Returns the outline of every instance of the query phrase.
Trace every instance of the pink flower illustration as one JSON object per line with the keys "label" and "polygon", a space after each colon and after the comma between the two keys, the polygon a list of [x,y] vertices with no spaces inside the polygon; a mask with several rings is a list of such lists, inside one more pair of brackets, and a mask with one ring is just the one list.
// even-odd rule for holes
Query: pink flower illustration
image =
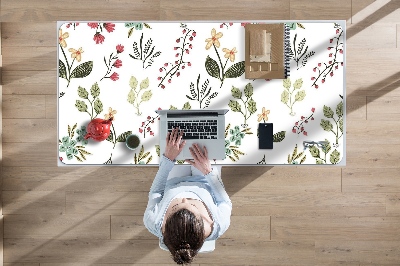
{"label": "pink flower illustration", "polygon": [[111,80],[115,81],[119,79],[119,77],[118,73],[114,72],[110,77]]}
{"label": "pink flower illustration", "polygon": [[120,44],[119,43],[116,47],[117,53],[122,53],[124,50],[124,46],[123,46]]}
{"label": "pink flower illustration", "polygon": [[103,43],[105,39],[105,37],[99,33],[96,33],[93,38],[93,40],[97,43],[95,44]]}
{"label": "pink flower illustration", "polygon": [[113,66],[117,68],[121,67],[122,65],[122,61],[119,59],[118,59],[114,62]]}
{"label": "pink flower illustration", "polygon": [[95,29],[98,27],[98,23],[87,23],[90,28]]}
{"label": "pink flower illustration", "polygon": [[113,32],[115,29],[115,24],[111,23],[104,23],[103,26],[107,31],[109,33]]}

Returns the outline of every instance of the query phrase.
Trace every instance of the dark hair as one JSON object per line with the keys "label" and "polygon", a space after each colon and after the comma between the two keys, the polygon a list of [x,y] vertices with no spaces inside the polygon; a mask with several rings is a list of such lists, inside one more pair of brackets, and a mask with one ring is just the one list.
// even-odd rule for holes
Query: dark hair
{"label": "dark hair", "polygon": [[178,264],[184,264],[191,263],[201,248],[205,240],[205,233],[203,220],[198,218],[190,211],[184,208],[174,213],[167,218],[163,235],[165,245],[166,245],[171,253],[173,260]]}

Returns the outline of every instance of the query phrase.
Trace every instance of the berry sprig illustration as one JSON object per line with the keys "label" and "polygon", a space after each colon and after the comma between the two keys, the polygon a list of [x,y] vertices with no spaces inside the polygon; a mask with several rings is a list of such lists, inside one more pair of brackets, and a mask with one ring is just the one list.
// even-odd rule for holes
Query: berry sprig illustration
{"label": "berry sprig illustration", "polygon": [[190,50],[194,48],[192,42],[196,36],[196,32],[186,27],[185,25],[182,31],[183,36],[176,39],[176,43],[181,46],[176,46],[173,48],[176,52],[175,56],[177,59],[173,63],[169,62],[165,62],[161,68],[159,69],[160,73],[164,73],[164,76],[159,76],[158,78],[159,82],[158,86],[165,90],[166,83],[171,84],[173,77],[179,77],[181,73],[179,71],[191,66],[191,62],[184,60],[184,56],[190,54]]}
{"label": "berry sprig illustration", "polygon": [[305,131],[305,124],[308,124],[310,120],[313,121],[314,119],[313,115],[314,115],[315,110],[314,106],[311,110],[312,114],[311,115],[307,117],[301,116],[300,120],[296,122],[292,129],[293,134],[294,133],[297,133],[298,135],[301,133],[303,133],[303,135],[307,136],[307,131]]}
{"label": "berry sprig illustration", "polygon": [[339,55],[343,54],[343,42],[341,38],[343,33],[343,30],[340,25],[335,23],[334,27],[336,30],[336,36],[330,39],[330,43],[334,45],[326,48],[330,51],[329,55],[329,59],[328,63],[323,63],[319,62],[316,67],[313,68],[313,72],[317,73],[317,75],[310,78],[313,82],[311,86],[315,87],[315,90],[319,88],[318,80],[322,84],[324,84],[327,76],[334,77],[334,71],[339,69],[339,65],[343,67],[343,61],[338,60]]}
{"label": "berry sprig illustration", "polygon": [[139,131],[142,135],[143,133],[143,138],[147,137],[146,136],[146,133],[148,133],[152,136],[154,136],[154,132],[153,132],[150,124],[154,124],[155,120],[160,120],[159,114],[158,116],[153,117],[148,115],[146,121],[143,121],[140,128],[139,127]]}

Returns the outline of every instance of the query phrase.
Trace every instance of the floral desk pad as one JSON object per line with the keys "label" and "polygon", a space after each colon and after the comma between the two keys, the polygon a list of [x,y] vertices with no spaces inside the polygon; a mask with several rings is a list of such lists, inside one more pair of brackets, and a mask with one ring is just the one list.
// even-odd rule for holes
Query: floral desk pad
{"label": "floral desk pad", "polygon": [[[185,23],[169,22],[101,22],[59,23],[58,62],[58,155],[59,165],[99,165],[103,164],[124,165],[158,165],[160,159],[159,140],[159,119],[155,109],[230,109],[226,115],[225,146],[226,156],[225,160],[215,160],[216,164],[254,165],[263,164],[271,165],[294,164],[339,164],[345,158],[344,115],[344,50],[345,30],[343,21],[304,22],[285,22],[290,28],[291,49],[290,78],[283,80],[249,80],[244,77],[244,23],[200,22]],[[113,118],[110,135],[106,140],[99,142],[91,139],[85,140],[86,127],[93,118]],[[258,123],[273,123],[273,150],[258,150]],[[142,142],[134,152],[126,147],[125,139],[132,133],[137,134]],[[322,145],[310,145],[304,149],[303,141],[327,141]]]}

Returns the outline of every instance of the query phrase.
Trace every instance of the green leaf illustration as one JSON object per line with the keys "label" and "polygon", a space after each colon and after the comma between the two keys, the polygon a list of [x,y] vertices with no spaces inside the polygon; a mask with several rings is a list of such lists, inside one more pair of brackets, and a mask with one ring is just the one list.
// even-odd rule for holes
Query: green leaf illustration
{"label": "green leaf illustration", "polygon": [[296,23],[285,23],[289,26],[290,30],[295,30],[296,28]]}
{"label": "green leaf illustration", "polygon": [[138,83],[136,78],[133,76],[131,76],[129,83],[130,87],[134,90],[136,90],[137,86]]}
{"label": "green leaf illustration", "polygon": [[339,122],[339,128],[342,133],[343,131],[343,118],[341,117],[338,122]]}
{"label": "green leaf illustration", "polygon": [[233,86],[232,85],[231,93],[234,98],[239,99],[242,97],[242,93],[239,88],[237,88]]}
{"label": "green leaf illustration", "polygon": [[241,112],[241,106],[237,101],[233,101],[231,99],[228,105],[234,113],[235,112]]}
{"label": "green leaf illustration", "polygon": [[248,98],[252,97],[253,93],[253,87],[251,83],[249,83],[245,86],[244,93],[247,98]]}
{"label": "green leaf illustration", "polygon": [[106,140],[110,142],[113,142],[113,134],[111,130],[110,133],[110,134]]}
{"label": "green leaf illustration", "polygon": [[91,94],[93,97],[94,98],[98,97],[100,94],[100,89],[97,82],[96,83],[92,85],[91,90]]}
{"label": "green leaf illustration", "polygon": [[295,96],[295,100],[298,101],[302,101],[305,97],[306,95],[305,90],[300,90],[302,91],[297,92]]}
{"label": "green leaf illustration", "polygon": [[333,126],[329,120],[327,120],[321,119],[321,121],[320,126],[326,131],[331,131],[333,127]]}
{"label": "green leaf illustration", "polygon": [[325,163],[321,160],[319,159],[316,159],[316,164],[323,164]]}
{"label": "green leaf illustration", "polygon": [[339,162],[340,158],[340,152],[335,149],[331,154],[330,157],[330,162],[333,164],[337,164]]}
{"label": "green leaf illustration", "polygon": [[341,102],[337,105],[336,112],[336,113],[338,117],[342,117],[343,115],[343,102]]}
{"label": "green leaf illustration", "polygon": [[64,65],[63,61],[59,60],[59,77],[66,79],[67,79],[67,73],[65,63]]}
{"label": "green leaf illustration", "polygon": [[127,101],[131,104],[133,104],[135,102],[136,96],[136,95],[133,89],[132,88],[128,94],[128,96]]}
{"label": "green leaf illustration", "polygon": [[174,106],[170,105],[169,111],[170,110],[177,110],[178,108]]}
{"label": "green leaf illustration", "polygon": [[228,68],[225,72],[225,78],[237,78],[241,76],[245,71],[245,62],[243,61],[241,62],[235,63],[235,64]]}
{"label": "green leaf illustration", "polygon": [[151,99],[152,95],[152,94],[151,90],[147,90],[149,91],[146,91],[142,94],[141,99],[143,101],[149,101]]}
{"label": "green leaf illustration", "polygon": [[118,142],[125,142],[128,136],[132,134],[132,131],[128,131],[126,132],[125,132],[118,136],[116,140]]}
{"label": "green leaf illustration", "polygon": [[89,75],[91,72],[93,68],[93,61],[90,61],[83,63],[77,66],[71,73],[70,78],[83,78]]}
{"label": "green leaf illustration", "polygon": [[218,64],[215,60],[208,56],[207,57],[205,63],[205,67],[208,74],[213,77],[216,78],[220,79],[220,69]]}
{"label": "green leaf illustration", "polygon": [[309,150],[312,156],[312,157],[316,158],[320,158],[320,150],[315,146],[311,146],[313,147],[309,147]]}
{"label": "green leaf illustration", "polygon": [[326,139],[325,138],[325,142],[328,144],[323,144],[322,146],[322,150],[325,154],[329,153],[330,149],[331,151],[331,146],[329,141]]}
{"label": "green leaf illustration", "polygon": [[86,89],[80,86],[78,88],[78,95],[79,97],[84,99],[88,99],[88,93]]}
{"label": "green leaf illustration", "polygon": [[140,84],[140,86],[141,90],[146,89],[149,87],[149,79],[147,78],[143,80]]}
{"label": "green leaf illustration", "polygon": [[273,142],[281,142],[285,139],[286,131],[281,131],[279,132],[274,134],[273,137]]}
{"label": "green leaf illustration", "polygon": [[248,109],[250,113],[250,114],[254,114],[257,110],[256,103],[252,98],[248,101]]}
{"label": "green leaf illustration", "polygon": [[103,110],[103,105],[101,101],[100,102],[99,98],[97,98],[94,103],[94,109],[97,114],[100,114]]}
{"label": "green leaf illustration", "polygon": [[284,102],[282,103],[287,104],[289,100],[289,92],[286,90],[284,90],[281,95],[281,102]]}
{"label": "green leaf illustration", "polygon": [[156,149],[156,152],[159,157],[160,155],[160,145],[155,145]]}
{"label": "green leaf illustration", "polygon": [[85,102],[84,101],[76,100],[76,102],[75,106],[78,110],[78,111],[82,112],[86,112],[87,110],[87,106]]}
{"label": "green leaf illustration", "polygon": [[288,90],[289,90],[289,89],[291,86],[291,82],[290,78],[286,78],[288,79],[284,79],[283,82],[283,87]]}
{"label": "green leaf illustration", "polygon": [[329,107],[325,105],[324,104],[323,110],[324,116],[327,118],[333,118],[334,113],[332,109]]}
{"label": "green leaf illustration", "polygon": [[294,89],[300,89],[302,87],[303,83],[302,78],[298,79],[297,79],[293,85]]}
{"label": "green leaf illustration", "polygon": [[189,102],[186,102],[184,105],[182,110],[190,110],[191,108],[191,106]]}

